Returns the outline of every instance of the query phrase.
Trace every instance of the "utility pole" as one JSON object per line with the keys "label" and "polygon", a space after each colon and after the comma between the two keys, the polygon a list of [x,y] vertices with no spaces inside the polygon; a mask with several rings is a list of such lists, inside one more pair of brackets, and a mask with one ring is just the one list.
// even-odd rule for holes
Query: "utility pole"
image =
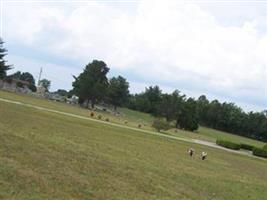
{"label": "utility pole", "polygon": [[39,75],[38,80],[38,86],[40,86],[40,82],[42,73],[42,68],[41,66]]}

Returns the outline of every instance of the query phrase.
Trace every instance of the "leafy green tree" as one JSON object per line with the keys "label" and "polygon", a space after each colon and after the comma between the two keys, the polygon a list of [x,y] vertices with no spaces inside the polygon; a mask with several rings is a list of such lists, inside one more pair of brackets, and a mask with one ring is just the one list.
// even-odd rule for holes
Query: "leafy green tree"
{"label": "leafy green tree", "polygon": [[9,77],[12,78],[16,79],[20,79],[21,75],[21,73],[22,72],[19,71],[15,72],[15,73],[10,75]]}
{"label": "leafy green tree", "polygon": [[76,94],[74,93],[73,89],[72,89],[68,91],[67,97],[70,98],[74,95]]}
{"label": "leafy green tree", "polygon": [[58,89],[55,93],[59,94],[58,95],[67,97],[69,93],[67,93],[69,92],[63,89]]}
{"label": "leafy green tree", "polygon": [[179,124],[180,128],[187,130],[193,131],[198,129],[198,119],[197,106],[197,102],[192,98],[190,98],[186,100],[188,101],[183,102],[183,105],[181,111],[177,117],[177,124]]}
{"label": "leafy green tree", "polygon": [[3,46],[4,43],[0,37],[0,79],[4,79],[7,75],[7,73],[6,72],[11,69],[11,66],[6,64],[6,60],[5,62],[4,58],[6,55],[7,51]]}
{"label": "leafy green tree", "polygon": [[144,93],[139,94],[131,95],[129,99],[129,108],[132,109],[137,110],[143,112],[149,113],[150,109],[151,111],[150,105],[151,107],[151,102],[146,97]]}
{"label": "leafy green tree", "polygon": [[170,127],[169,123],[164,119],[162,118],[155,118],[152,124],[153,129],[154,128],[159,132],[162,130],[168,130]]}
{"label": "leafy green tree", "polygon": [[266,142],[267,140],[267,111],[257,112],[251,112],[247,113],[233,103],[222,102],[222,103],[215,99],[210,102],[204,95],[200,96],[197,101],[191,98],[186,99],[185,95],[180,95],[179,91],[175,91],[171,94],[162,94],[161,90],[157,87],[152,87],[146,88],[146,91],[135,95],[130,95],[130,99],[128,105],[130,109],[138,110],[144,112],[149,113],[157,117],[163,117],[169,122],[176,121],[176,126],[184,129],[193,131],[197,129],[199,123],[205,126],[243,136],[248,137]]}
{"label": "leafy green tree", "polygon": [[212,128],[218,128],[219,126],[219,121],[221,117],[221,104],[218,100],[214,100],[210,102],[207,112],[207,125]]}
{"label": "leafy green tree", "polygon": [[94,108],[95,103],[98,101],[104,100],[106,96],[106,94],[108,86],[108,80],[106,76],[109,71],[109,69],[105,63],[103,61],[93,60],[92,62],[87,65],[86,66],[83,72],[77,77],[74,76],[73,89],[74,93],[78,96],[80,100],[78,101],[87,101],[87,108],[89,103],[90,100],[91,102],[91,107]]}
{"label": "leafy green tree", "polygon": [[267,141],[267,119],[266,112],[252,112],[246,113],[239,107],[232,103],[225,102],[221,103],[217,100],[214,100],[209,103],[203,95],[197,100],[198,106],[198,112],[201,124],[209,127],[224,131],[231,132],[231,133],[264,141]]}
{"label": "leafy green tree", "polygon": [[33,76],[33,75],[28,72],[23,72],[21,75],[20,80],[23,80],[28,82],[32,85],[35,85],[35,80]]}
{"label": "leafy green tree", "polygon": [[255,139],[261,140],[266,142],[267,140],[267,119],[264,113],[262,112],[250,112],[247,114],[247,118],[244,124],[246,132],[246,136],[248,136]]}
{"label": "leafy green tree", "polygon": [[126,79],[121,76],[117,76],[119,77],[114,77],[110,79],[109,83],[108,92],[108,100],[113,106],[114,104],[114,110],[116,110],[118,105],[119,106],[120,106],[126,103],[129,96],[129,84],[126,80]]}
{"label": "leafy green tree", "polygon": [[199,124],[216,129],[247,137],[267,142],[267,111],[259,112],[251,112],[247,113],[233,103],[220,102],[216,99],[210,102],[204,95],[200,96],[197,101],[191,98],[186,99],[185,95],[180,95],[179,91],[175,91],[171,94],[162,94],[161,90],[157,87],[148,87],[146,91],[139,94],[131,95],[128,105],[129,108],[152,114],[157,117],[164,117],[168,122],[176,121],[176,126],[184,129],[193,131],[197,129]]}
{"label": "leafy green tree", "polygon": [[207,117],[207,113],[209,106],[209,101],[206,97],[205,95],[202,95],[198,98],[197,103],[197,108],[200,121],[200,124],[205,125],[206,125]]}
{"label": "leafy green tree", "polygon": [[148,107],[148,112],[152,114],[156,114],[157,110],[157,108],[159,105],[161,101],[162,94],[162,90],[158,87],[160,86],[151,86],[147,88],[146,89],[146,90],[144,94],[147,99],[150,104],[149,109]]}
{"label": "leafy green tree", "polygon": [[[25,81],[29,83],[29,89],[30,89],[34,92],[36,92],[35,80],[33,76],[33,75],[28,72],[23,72],[17,71],[17,72],[9,76],[11,78],[20,80]],[[20,86],[19,84],[18,86]]]}
{"label": "leafy green tree", "polygon": [[146,87],[145,92],[131,96],[130,100],[130,104],[132,107],[132,108],[137,110],[155,115],[157,115],[158,107],[161,102],[162,94],[162,93],[161,89],[157,86],[151,86],[147,88]]}
{"label": "leafy green tree", "polygon": [[48,92],[50,88],[51,84],[51,81],[47,79],[43,79],[41,80],[40,81],[40,85],[41,85],[45,88],[46,92]]}
{"label": "leafy green tree", "polygon": [[177,90],[176,90],[171,94],[162,94],[162,98],[160,103],[157,107],[157,115],[163,117],[165,117],[167,120],[168,121],[176,120],[180,112],[181,112],[182,104],[184,101],[185,95],[181,95],[179,91]]}

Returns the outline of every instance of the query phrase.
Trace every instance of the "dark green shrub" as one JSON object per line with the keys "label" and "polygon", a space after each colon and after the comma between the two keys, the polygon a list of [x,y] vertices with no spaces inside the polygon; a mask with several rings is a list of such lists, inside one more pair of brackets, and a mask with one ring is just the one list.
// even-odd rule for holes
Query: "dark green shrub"
{"label": "dark green shrub", "polygon": [[32,92],[36,92],[37,90],[36,86],[31,84],[30,86],[29,84],[29,88]]}
{"label": "dark green shrub", "polygon": [[267,158],[267,150],[262,148],[263,149],[255,147],[253,149],[253,153],[252,151],[253,155],[261,157]]}
{"label": "dark green shrub", "polygon": [[254,147],[253,145],[245,144],[241,143],[241,149],[244,149],[252,151]]}
{"label": "dark green shrub", "polygon": [[153,122],[152,127],[154,128],[159,132],[162,130],[168,130],[170,126],[169,127],[169,123],[164,119],[160,118],[155,118],[155,120]]}
{"label": "dark green shrub", "polygon": [[216,144],[220,146],[234,150],[240,150],[241,146],[241,144],[236,143],[224,140],[217,139]]}

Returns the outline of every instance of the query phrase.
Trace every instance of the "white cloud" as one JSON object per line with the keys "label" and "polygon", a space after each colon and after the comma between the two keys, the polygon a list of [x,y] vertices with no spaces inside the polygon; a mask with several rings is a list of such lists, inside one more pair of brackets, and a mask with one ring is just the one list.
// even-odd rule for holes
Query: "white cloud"
{"label": "white cloud", "polygon": [[[261,23],[267,16],[266,11],[243,19],[236,25],[232,23],[222,23],[223,12],[218,16],[202,5],[180,1],[160,1],[145,0],[138,2],[134,6],[125,4],[118,6],[107,3],[55,5],[49,4],[6,4],[5,18],[8,22],[4,27],[7,42],[22,44],[34,49],[40,48],[44,51],[62,58],[78,60],[82,63],[86,63],[94,58],[105,60],[112,68],[129,71],[143,79],[152,79],[167,86],[177,84],[177,88],[183,91],[189,90],[193,93],[207,93],[211,96],[225,96],[231,100],[237,99],[241,102],[246,102],[246,98],[261,106],[267,101],[266,79],[267,75],[267,35],[261,31],[267,28]],[[239,5],[238,10],[248,9]],[[232,17],[235,9],[231,7]]]}

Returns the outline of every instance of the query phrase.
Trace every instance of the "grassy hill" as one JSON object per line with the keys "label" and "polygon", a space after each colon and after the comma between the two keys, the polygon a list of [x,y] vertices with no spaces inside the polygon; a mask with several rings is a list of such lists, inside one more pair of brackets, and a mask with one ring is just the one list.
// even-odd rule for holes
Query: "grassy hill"
{"label": "grassy hill", "polygon": [[[228,199],[264,199],[267,195],[267,161],[231,153],[221,150],[146,134],[141,132],[76,118],[3,102],[0,102],[0,199],[117,199]],[[0,91],[0,98],[8,98],[28,103],[88,116],[88,111],[78,108],[61,104]],[[125,110],[127,120],[133,118],[132,126],[140,122],[134,122],[135,117],[140,118],[144,117],[149,122],[149,116]],[[193,158],[188,158],[187,151],[189,147],[195,148],[198,155]],[[199,153],[204,150],[208,152],[208,159],[204,161],[199,160]],[[114,123],[123,123],[124,119],[113,117]]]}
{"label": "grassy hill", "polygon": [[[245,143],[260,147],[264,146],[265,143],[247,138],[232,134],[204,127],[200,127],[197,132],[191,132],[182,130],[178,130],[177,133],[174,129],[164,132],[167,134],[173,135],[179,137],[186,138],[190,138],[203,140],[211,142],[215,142],[217,138],[218,139],[224,139],[232,141],[237,142]],[[68,112],[79,115],[87,117],[91,116],[90,115],[90,111],[79,107],[80,106],[72,106],[67,104],[56,102],[46,100],[32,97],[27,95],[17,94],[8,92],[0,91],[0,97],[33,105],[45,107],[45,108],[54,109],[60,111]],[[96,116],[100,114],[102,115],[102,119],[108,118],[113,123],[120,124],[124,125],[127,120],[127,126],[136,127],[140,124],[142,125],[142,129],[149,130],[155,130],[151,127],[154,117],[148,114],[136,111],[130,110],[126,108],[118,108],[118,111],[122,114],[119,116],[115,116],[111,114],[104,112],[96,112]]]}

